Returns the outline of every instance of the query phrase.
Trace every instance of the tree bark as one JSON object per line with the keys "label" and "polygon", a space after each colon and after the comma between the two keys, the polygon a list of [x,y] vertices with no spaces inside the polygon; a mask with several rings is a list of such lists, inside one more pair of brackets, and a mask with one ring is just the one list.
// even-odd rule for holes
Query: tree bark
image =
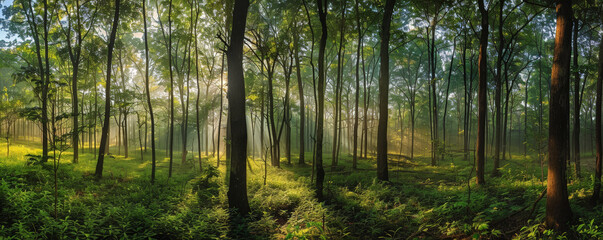
{"label": "tree bark", "polygon": [[359,13],[359,0],[355,0],[356,21],[358,36],[358,41],[356,55],[355,80],[355,99],[354,112],[353,135],[353,161],[352,165],[353,169],[357,168],[358,133],[359,109],[359,103],[360,81],[359,72],[360,64],[362,41],[363,35],[361,29]]}
{"label": "tree bark", "polygon": [[579,33],[577,24],[577,20],[573,30],[573,57],[574,79],[574,102],[573,135],[573,139],[575,171],[576,177],[580,178],[581,173],[580,162],[580,111],[581,105],[580,82],[580,73],[578,67],[578,59],[579,55],[578,50],[578,33]]}
{"label": "tree bark", "polygon": [[505,39],[503,33],[503,16],[504,0],[501,0],[499,4],[499,40],[497,52],[498,54],[496,63],[495,86],[495,124],[494,131],[495,129],[494,138],[494,152],[492,176],[499,176],[500,155],[502,123],[501,108],[502,83],[501,79],[502,65],[504,43]]}
{"label": "tree bark", "polygon": [[479,9],[481,16],[481,20],[480,47],[479,58],[478,62],[479,68],[478,113],[478,128],[476,148],[477,149],[476,164],[476,181],[478,185],[484,185],[485,183],[484,175],[485,159],[485,140],[487,105],[487,100],[486,96],[487,92],[487,57],[488,31],[488,12],[485,8],[483,0],[478,0]]}
{"label": "tree bark", "polygon": [[550,229],[566,230],[568,227],[568,222],[572,216],[572,212],[569,204],[566,177],[566,168],[567,154],[569,146],[567,136],[569,109],[569,89],[571,50],[572,16],[573,14],[571,0],[562,0],[557,3],[557,18],[553,64],[551,76],[550,92],[549,133],[547,194],[546,215],[545,226]]}
{"label": "tree bark", "polygon": [[335,85],[335,92],[334,113],[333,132],[332,159],[331,166],[334,170],[338,162],[338,145],[341,140],[339,137],[342,129],[338,126],[340,122],[341,118],[341,97],[343,62],[343,54],[342,52],[344,44],[345,28],[345,17],[347,1],[343,0],[342,14],[340,24],[340,35],[338,51],[337,68],[337,75]]}
{"label": "tree bark", "polygon": [[325,82],[325,52],[327,37],[327,26],[326,19],[328,8],[328,0],[324,0],[324,5],[322,0],[317,0],[317,5],[321,27],[321,36],[319,45],[318,82],[318,105],[317,114],[316,161],[316,195],[319,201],[323,201],[323,185],[325,173],[323,167],[323,148],[324,126],[324,104]]}
{"label": "tree bark", "polygon": [[603,147],[601,141],[602,135],[601,137],[602,126],[601,128],[602,115],[603,87],[603,38],[600,43],[599,55],[598,74],[597,84],[596,101],[595,131],[596,137],[596,149],[595,178],[593,191],[593,195],[591,199],[593,203],[597,203],[599,201],[601,185],[602,159],[602,154],[601,152]]}
{"label": "tree bark", "polygon": [[387,0],[385,6],[381,29],[380,36],[381,40],[380,53],[381,62],[380,63],[379,96],[379,118],[377,144],[377,178],[382,181],[389,181],[388,172],[388,146],[387,136],[388,114],[388,103],[389,81],[389,45],[391,20],[395,3],[395,0]]}
{"label": "tree bark", "polygon": [[305,158],[304,160],[305,150],[305,106],[303,85],[303,81],[301,75],[301,70],[299,52],[300,45],[299,44],[299,35],[295,34],[294,37],[295,53],[296,75],[298,82],[298,86],[300,102],[299,104],[300,110],[300,120],[299,127],[300,125],[299,136],[299,155],[298,164],[305,164]]}
{"label": "tree bark", "polygon": [[249,0],[236,0],[234,5],[233,14],[233,20],[230,43],[227,51],[228,65],[228,98],[230,114],[229,115],[231,126],[232,146],[229,188],[227,193],[228,197],[229,207],[237,209],[239,214],[246,216],[250,212],[247,194],[246,172],[247,152],[247,130],[245,114],[245,88],[243,64],[243,45],[246,21],[249,4]]}
{"label": "tree bark", "polygon": [[[142,0],[143,11],[144,33],[145,55],[145,83],[146,99],[148,107],[151,123],[151,149],[152,159],[151,180],[151,184],[154,184],[155,181],[156,163],[155,134],[155,125],[154,114],[152,106],[150,93],[149,70],[149,56],[148,41],[148,37],[146,17],[146,0]],[[145,150],[146,148],[146,140],[145,142]]]}
{"label": "tree bark", "polygon": [[168,62],[170,82],[169,91],[169,97],[170,105],[169,103],[170,111],[169,142],[169,169],[168,178],[171,178],[172,174],[173,164],[173,157],[174,135],[174,82],[173,78],[172,57],[172,29],[171,25],[172,25],[171,17],[173,5],[172,0],[169,1],[168,20],[168,41],[167,45],[168,57]]}
{"label": "tree bark", "polygon": [[105,151],[108,147],[108,134],[110,122],[110,116],[111,102],[110,97],[111,75],[112,60],[113,54],[113,50],[115,43],[116,34],[119,22],[120,0],[115,0],[115,11],[112,26],[111,32],[109,38],[108,48],[107,69],[107,76],[105,86],[105,112],[103,125],[101,137],[101,143],[97,162],[95,172],[95,176],[97,180],[102,178],[103,167]]}

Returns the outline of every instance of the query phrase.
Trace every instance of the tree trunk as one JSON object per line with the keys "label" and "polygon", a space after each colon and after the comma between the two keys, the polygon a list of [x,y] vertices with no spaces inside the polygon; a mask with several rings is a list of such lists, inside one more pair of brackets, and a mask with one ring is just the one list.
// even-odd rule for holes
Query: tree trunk
{"label": "tree trunk", "polygon": [[568,227],[568,222],[571,218],[572,214],[568,199],[566,176],[566,165],[568,148],[569,146],[567,136],[569,109],[569,89],[571,50],[572,16],[573,14],[571,0],[562,0],[557,3],[557,18],[554,53],[553,64],[551,76],[550,95],[549,129],[548,166],[547,193],[546,216],[545,226],[550,229],[566,230]]}
{"label": "tree trunk", "polygon": [[353,135],[353,161],[352,165],[353,169],[357,168],[358,129],[359,113],[359,100],[360,84],[360,80],[359,73],[362,43],[363,34],[362,34],[359,15],[359,0],[355,0],[356,21],[358,36],[358,41],[356,55],[355,80],[355,99],[354,112]]}
{"label": "tree trunk", "polygon": [[481,13],[481,27],[482,27],[480,35],[479,69],[478,114],[478,134],[476,146],[477,151],[476,164],[476,179],[478,185],[484,185],[485,181],[484,176],[485,156],[484,152],[485,148],[485,140],[487,105],[487,101],[486,97],[487,91],[487,58],[488,30],[489,25],[488,22],[488,13],[485,8],[483,0],[478,0],[480,15]]}
{"label": "tree trunk", "polygon": [[221,127],[223,111],[223,82],[224,62],[224,53],[222,56],[221,72],[220,79],[220,106],[219,111],[218,126],[217,145],[217,156],[216,154],[217,167],[221,166],[220,165],[220,155]]}
{"label": "tree trunk", "polygon": [[319,72],[318,87],[317,127],[316,148],[316,194],[319,201],[323,201],[323,185],[325,173],[323,167],[323,148],[324,126],[324,104],[325,82],[325,52],[327,37],[327,24],[326,19],[328,8],[328,0],[324,0],[324,5],[322,0],[317,0],[317,5],[321,27],[321,35],[319,47],[318,72]]}
{"label": "tree trunk", "polygon": [[601,127],[602,115],[602,104],[603,98],[602,94],[603,90],[603,38],[600,43],[599,55],[598,74],[597,84],[596,103],[595,131],[596,137],[596,161],[593,195],[591,199],[593,203],[597,203],[599,201],[601,185],[602,159],[601,151],[602,151],[601,133],[602,129]]}
{"label": "tree trunk", "polygon": [[345,17],[347,1],[343,0],[343,4],[340,25],[340,35],[338,51],[337,68],[337,74],[335,88],[334,114],[333,131],[332,159],[331,166],[333,170],[336,167],[338,162],[338,144],[340,140],[339,135],[340,137],[341,128],[338,127],[341,117],[341,113],[340,109],[341,105],[342,76],[343,66],[343,54],[342,52],[344,44],[345,28]]}
{"label": "tree trunk", "polygon": [[388,104],[389,82],[389,45],[391,20],[395,3],[395,0],[387,0],[385,6],[381,29],[380,35],[381,41],[380,52],[381,64],[380,68],[379,91],[379,118],[377,144],[377,178],[382,181],[389,181],[388,172],[388,146],[387,136],[388,114]]}
{"label": "tree trunk", "polygon": [[50,75],[49,52],[49,40],[48,35],[50,27],[48,21],[48,0],[44,0],[44,12],[43,21],[44,35],[45,61],[45,71],[42,73],[46,74],[39,77],[46,78],[42,85],[42,120],[42,127],[43,135],[42,139],[43,147],[43,161],[46,162],[48,158],[48,98],[48,94],[50,82]]}
{"label": "tree trunk", "polygon": [[[151,184],[154,184],[155,180],[156,164],[156,160],[155,137],[155,125],[154,114],[151,101],[149,84],[149,57],[148,40],[148,36],[146,18],[146,0],[143,0],[143,10],[144,33],[145,55],[145,81],[146,99],[148,107],[151,123],[151,149],[152,159],[151,180]],[[145,150],[146,148],[146,141],[145,143]]]}
{"label": "tree trunk", "polygon": [[250,211],[247,195],[246,171],[247,153],[247,130],[245,114],[245,88],[243,64],[243,46],[247,12],[249,5],[249,0],[236,0],[234,5],[233,16],[233,20],[230,43],[227,53],[228,63],[228,87],[229,116],[231,125],[232,147],[229,186],[227,194],[228,198],[229,207],[237,209],[239,214],[246,216]]}
{"label": "tree trunk", "polygon": [[[200,102],[200,96],[201,90],[199,82],[199,69],[198,46],[198,41],[196,37],[194,41],[195,53],[195,61],[196,79],[196,83],[197,93],[195,106],[196,114],[196,123],[197,137],[198,157],[199,170],[201,171],[203,170],[202,163],[201,152],[202,140],[200,114],[200,110],[199,106]],[[195,23],[195,37],[197,34],[197,29],[198,19]],[[197,15],[199,15],[199,9],[197,9]]]}
{"label": "tree trunk", "polygon": [[501,105],[502,85],[501,76],[502,68],[503,52],[504,44],[505,39],[503,35],[503,16],[504,0],[501,0],[499,4],[499,41],[497,50],[498,54],[496,63],[495,86],[495,112],[494,141],[494,154],[492,176],[499,176],[500,154],[502,127]]}
{"label": "tree trunk", "polygon": [[108,148],[108,134],[110,122],[110,116],[111,102],[110,97],[111,75],[111,71],[113,51],[114,46],[115,42],[116,34],[119,22],[120,0],[115,0],[115,11],[108,46],[107,71],[106,70],[107,75],[105,87],[105,112],[103,125],[102,132],[100,149],[99,150],[99,154],[95,171],[95,175],[96,179],[102,178],[103,165],[104,161],[105,149]]}
{"label": "tree trunk", "polygon": [[170,110],[169,143],[169,169],[168,178],[171,178],[172,174],[173,164],[173,158],[174,136],[174,85],[172,63],[172,29],[171,25],[172,25],[171,17],[173,5],[172,0],[169,1],[168,20],[168,43],[167,43],[169,74],[170,77],[169,96],[170,105],[169,103]]}
{"label": "tree trunk", "polygon": [[580,75],[578,61],[579,54],[578,51],[578,23],[577,20],[573,30],[573,54],[574,82],[574,103],[573,136],[574,155],[575,171],[576,176],[579,180],[581,174],[580,161],[580,111],[581,105],[580,82]]}
{"label": "tree trunk", "polygon": [[305,158],[304,160],[305,150],[305,105],[304,98],[303,81],[301,75],[301,70],[299,52],[300,45],[299,44],[299,35],[295,34],[294,37],[295,53],[296,75],[298,82],[298,86],[300,102],[299,104],[300,110],[300,120],[299,127],[300,125],[299,136],[299,155],[298,164],[305,164]]}
{"label": "tree trunk", "polygon": [[445,99],[445,104],[443,118],[443,125],[442,123],[443,131],[443,143],[442,148],[443,146],[442,159],[446,151],[445,149],[447,144],[446,139],[446,123],[448,107],[448,103],[450,86],[452,71],[456,49],[456,36],[453,41],[453,48],[450,65],[449,69],[447,85]]}

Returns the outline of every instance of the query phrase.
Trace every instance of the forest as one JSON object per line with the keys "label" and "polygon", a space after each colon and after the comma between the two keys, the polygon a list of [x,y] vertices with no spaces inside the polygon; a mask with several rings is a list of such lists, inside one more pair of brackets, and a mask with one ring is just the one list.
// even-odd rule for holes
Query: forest
{"label": "forest", "polygon": [[0,239],[603,239],[603,202],[601,198],[603,81],[603,0],[113,0],[3,0],[0,7]]}

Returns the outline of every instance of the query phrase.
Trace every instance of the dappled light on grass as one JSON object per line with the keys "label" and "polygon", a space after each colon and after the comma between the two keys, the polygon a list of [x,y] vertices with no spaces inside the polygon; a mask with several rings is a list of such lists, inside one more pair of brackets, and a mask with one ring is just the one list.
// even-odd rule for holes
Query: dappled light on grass
{"label": "dappled light on grass", "polygon": [[[0,231],[0,235],[21,238],[31,238],[55,236],[89,238],[124,237],[140,239],[149,237],[179,239],[233,238],[238,239],[251,236],[256,239],[275,238],[377,238],[384,235],[394,239],[410,236],[426,238],[462,238],[480,236],[487,238],[521,238],[546,237],[535,227],[544,214],[544,201],[538,202],[532,215],[528,215],[533,203],[544,188],[545,183],[541,183],[535,167],[525,169],[520,155],[502,165],[500,178],[491,178],[488,185],[479,188],[470,178],[471,198],[467,198],[468,190],[467,182],[472,163],[459,157],[443,160],[439,166],[431,166],[429,157],[418,156],[413,160],[392,158],[390,164],[390,183],[379,183],[375,178],[373,159],[360,160],[357,171],[351,171],[349,156],[342,156],[342,168],[333,170],[328,168],[325,183],[325,203],[319,203],[315,198],[310,179],[312,166],[282,163],[281,168],[268,167],[268,183],[264,185],[264,167],[262,159],[249,159],[248,190],[252,212],[247,220],[233,220],[227,206],[224,178],[225,165],[215,170],[215,159],[203,158],[204,170],[200,175],[198,166],[185,168],[177,163],[173,179],[167,180],[167,159],[161,159],[158,164],[158,179],[156,185],[150,185],[149,161],[142,162],[133,153],[129,159],[118,156],[106,159],[106,178],[96,183],[92,177],[94,163],[92,154],[83,153],[79,165],[64,161],[59,170],[59,216],[57,221],[52,220],[50,182],[51,172],[43,166],[25,166],[25,158],[16,154],[39,151],[35,146],[17,143],[12,158],[0,157],[0,169],[3,179],[0,185],[1,200],[6,204],[2,211],[4,228]],[[589,180],[581,180],[568,185],[573,208],[581,219],[601,219],[600,213],[583,206],[591,193]],[[589,222],[578,221],[576,227],[595,236],[602,232]],[[527,206],[527,210],[515,213]]]}

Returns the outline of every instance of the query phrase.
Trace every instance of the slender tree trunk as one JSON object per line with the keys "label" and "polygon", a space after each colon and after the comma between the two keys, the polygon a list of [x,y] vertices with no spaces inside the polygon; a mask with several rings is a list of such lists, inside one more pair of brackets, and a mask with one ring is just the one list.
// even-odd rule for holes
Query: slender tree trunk
{"label": "slender tree trunk", "polygon": [[450,65],[449,69],[447,85],[445,99],[445,104],[443,118],[443,125],[442,123],[443,129],[443,147],[442,158],[443,158],[446,151],[445,149],[447,144],[446,139],[446,123],[448,107],[448,103],[450,86],[452,71],[456,49],[456,38],[455,36],[453,43],[453,48]]}
{"label": "slender tree trunk", "polygon": [[274,117],[274,94],[273,87],[274,75],[273,77],[274,71],[274,67],[276,59],[272,59],[275,62],[269,63],[268,70],[268,113],[269,117],[268,122],[270,126],[269,131],[271,138],[271,165],[274,167],[280,167],[280,148],[279,139],[276,128],[276,123]]}
{"label": "slender tree trunk", "polygon": [[499,176],[500,158],[500,154],[502,127],[501,105],[502,85],[501,77],[502,71],[503,50],[505,42],[505,39],[503,35],[503,17],[504,0],[499,1],[499,41],[497,50],[498,54],[496,63],[495,86],[495,118],[493,124],[495,124],[494,129],[494,154],[492,176]]}
{"label": "slender tree trunk", "polygon": [[603,149],[601,138],[602,138],[601,134],[602,128],[601,126],[602,116],[603,86],[603,38],[600,43],[599,55],[598,74],[597,84],[596,101],[595,133],[596,135],[596,154],[595,173],[594,182],[593,195],[591,199],[593,203],[598,203],[600,196],[601,185],[602,163],[602,147]]}
{"label": "slender tree trunk", "polygon": [[[46,162],[48,158],[48,101],[48,94],[50,82],[50,75],[49,52],[49,40],[48,35],[50,27],[48,23],[48,0],[44,0],[44,12],[43,21],[44,35],[45,61],[45,71],[42,73],[46,74],[39,77],[46,79],[43,81],[42,92],[42,128],[43,134],[42,138],[43,150],[43,161]],[[33,9],[32,14],[33,16]]]}
{"label": "slender tree trunk", "polygon": [[578,51],[578,23],[576,20],[576,24],[573,28],[573,54],[574,82],[574,104],[573,137],[575,172],[577,178],[580,178],[581,173],[580,162],[580,111],[581,105],[580,82],[580,75],[578,61],[579,54]]}
{"label": "slender tree trunk", "polygon": [[111,75],[111,68],[112,64],[113,50],[115,42],[116,34],[119,22],[120,0],[115,0],[115,11],[111,31],[109,38],[108,48],[107,69],[107,75],[105,87],[105,112],[102,132],[101,139],[101,143],[95,173],[96,180],[102,178],[103,165],[104,161],[105,149],[108,148],[108,135],[110,120],[110,116],[111,102],[110,97]]}
{"label": "slender tree trunk", "polygon": [[573,13],[571,0],[562,0],[557,3],[557,20],[553,64],[551,76],[549,123],[548,171],[547,184],[546,227],[550,229],[567,230],[568,223],[572,216],[572,212],[569,204],[566,177],[566,165],[568,148],[569,146],[567,137],[569,109],[569,89],[571,50],[571,43],[572,23]]}
{"label": "slender tree trunk", "polygon": [[300,47],[299,42],[299,35],[295,34],[294,39],[295,51],[295,55],[296,75],[298,82],[298,86],[300,102],[299,104],[300,110],[300,118],[299,127],[300,125],[299,134],[299,157],[298,164],[305,164],[305,158],[304,160],[305,152],[305,105],[304,96],[303,81],[301,75],[301,70],[299,52]]}
{"label": "slender tree trunk", "polygon": [[527,78],[525,84],[525,92],[524,111],[524,130],[523,134],[524,136],[523,140],[524,152],[524,158],[527,157],[527,144],[528,138],[527,140],[528,118],[528,99],[529,94],[528,92],[529,82],[531,74],[531,70],[527,76]]}
{"label": "slender tree trunk", "polygon": [[173,160],[174,134],[174,82],[173,78],[172,57],[172,26],[171,28],[172,22],[171,17],[173,5],[172,0],[169,1],[168,20],[168,44],[167,48],[168,54],[168,62],[170,82],[169,91],[169,99],[170,103],[169,105],[170,109],[169,138],[169,169],[168,178],[172,178]]}
{"label": "slender tree trunk", "polygon": [[141,162],[144,162],[144,152],[142,140],[142,125],[140,121],[140,116],[138,112],[137,113],[137,119],[138,135],[139,143],[141,158]]}
{"label": "slender tree trunk", "polygon": [[357,34],[358,32],[358,41],[356,55],[355,78],[355,99],[354,112],[353,135],[353,169],[357,168],[358,133],[359,115],[359,102],[360,84],[360,80],[359,73],[362,43],[363,34],[362,34],[360,22],[359,11],[359,0],[356,0],[355,3]]}
{"label": "slender tree trunk", "polygon": [[218,168],[220,165],[220,155],[221,127],[223,111],[223,80],[224,64],[225,66],[224,59],[224,53],[222,56],[221,72],[220,79],[220,103],[219,114],[218,127],[217,146],[217,157],[216,159]]}
{"label": "slender tree trunk", "polygon": [[[151,149],[152,159],[151,180],[151,184],[154,184],[155,180],[156,164],[156,159],[155,136],[155,125],[154,114],[152,106],[151,99],[149,76],[149,56],[148,41],[148,37],[146,17],[146,0],[143,0],[143,10],[144,33],[145,55],[145,85],[146,99],[148,107],[151,123]],[[146,149],[146,142],[145,144],[145,151]]]}
{"label": "slender tree trunk", "polygon": [[488,30],[489,25],[488,22],[488,12],[485,8],[483,0],[478,0],[479,9],[481,16],[481,27],[482,27],[480,35],[479,70],[478,114],[478,134],[476,147],[477,151],[476,166],[476,179],[478,185],[484,185],[485,181],[484,176],[485,156],[484,152],[485,148],[485,140],[487,105],[487,101],[486,97],[487,91],[487,58]]}
{"label": "slender tree trunk", "polygon": [[[200,101],[200,96],[201,90],[199,82],[199,69],[198,46],[198,42],[196,36],[194,42],[195,52],[195,68],[197,93],[195,106],[196,114],[196,123],[197,137],[198,157],[199,170],[201,171],[203,170],[202,163],[201,153],[202,139],[200,115],[200,107],[199,109]],[[195,34],[193,35],[197,36],[197,29],[198,19],[195,23]],[[199,9],[197,9],[197,17],[199,14]]]}
{"label": "slender tree trunk", "polygon": [[[79,53],[75,53],[78,55],[72,58],[72,66],[73,70],[72,75],[72,109],[73,125],[72,136],[73,158],[73,163],[78,163],[79,151],[79,138],[78,133],[79,135],[78,114],[78,87],[77,82],[78,84],[78,79],[79,61]],[[70,39],[67,40],[70,41]]]}
{"label": "slender tree trunk", "polygon": [[332,161],[331,164],[332,170],[337,166],[338,158],[338,144],[340,140],[339,134],[342,130],[338,127],[341,117],[340,107],[341,105],[341,95],[343,60],[343,54],[342,52],[344,44],[345,28],[345,17],[347,1],[343,0],[343,4],[340,25],[340,35],[338,51],[337,68],[337,74],[335,88],[334,116],[333,129]]}
{"label": "slender tree trunk", "polygon": [[[468,149],[469,141],[469,137],[468,124],[470,115],[469,114],[469,97],[471,93],[471,89],[467,89],[467,75],[466,62],[467,40],[467,33],[468,32],[464,31],[463,40],[462,60],[463,72],[464,94],[464,113],[463,118],[464,116],[463,125],[463,143],[464,161],[468,161],[469,150]],[[468,74],[472,74],[471,72]]]}
{"label": "slender tree trunk", "polygon": [[[118,125],[118,127],[121,123],[123,128],[122,134],[122,138],[118,138],[120,139],[124,138],[123,139],[123,143],[125,154],[124,154],[126,159],[129,155],[128,142],[128,133],[127,129],[128,125],[127,118],[128,112],[127,107],[120,107],[120,112],[122,112],[121,117],[123,114],[123,121],[120,120]],[[122,47],[121,49],[120,47],[118,56],[119,58],[119,67],[121,75],[122,85],[122,91],[124,91],[124,93],[126,88],[125,81],[125,74],[124,70],[122,53]],[[125,98],[121,98],[122,102],[125,103]],[[121,127],[120,130],[122,130]]]}
{"label": "slender tree trunk", "polygon": [[325,82],[325,52],[327,37],[327,24],[326,20],[328,8],[328,0],[324,0],[324,5],[322,0],[317,0],[317,5],[319,17],[321,25],[321,35],[319,47],[318,80],[318,104],[317,115],[316,160],[316,194],[319,201],[324,201],[323,192],[323,185],[325,173],[323,167],[323,148],[324,126],[324,104]]}

